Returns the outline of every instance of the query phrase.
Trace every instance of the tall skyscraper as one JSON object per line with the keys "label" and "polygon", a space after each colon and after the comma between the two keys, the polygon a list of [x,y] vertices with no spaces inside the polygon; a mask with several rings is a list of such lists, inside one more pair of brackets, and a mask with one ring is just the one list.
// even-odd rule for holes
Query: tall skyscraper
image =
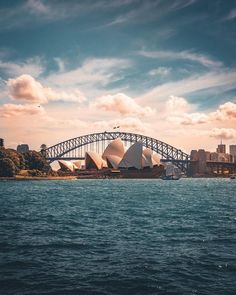
{"label": "tall skyscraper", "polygon": [[221,143],[222,144],[219,144],[216,150],[217,153],[226,153],[226,145]]}
{"label": "tall skyscraper", "polygon": [[4,139],[0,138],[0,147],[4,147]]}

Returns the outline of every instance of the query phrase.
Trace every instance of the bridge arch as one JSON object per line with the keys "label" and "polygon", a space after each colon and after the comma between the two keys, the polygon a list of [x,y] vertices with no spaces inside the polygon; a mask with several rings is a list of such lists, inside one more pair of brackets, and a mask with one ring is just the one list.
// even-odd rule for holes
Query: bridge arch
{"label": "bridge arch", "polygon": [[45,155],[49,162],[56,160],[65,158],[66,154],[74,150],[90,144],[105,141],[110,141],[117,138],[121,138],[122,141],[127,142],[133,143],[141,141],[144,147],[149,148],[163,157],[165,160],[170,161],[180,168],[183,172],[187,172],[190,156],[184,152],[166,143],[151,137],[146,136],[138,134],[125,132],[104,132],[100,133],[95,133],[81,136],[64,141],[50,147],[44,150]]}

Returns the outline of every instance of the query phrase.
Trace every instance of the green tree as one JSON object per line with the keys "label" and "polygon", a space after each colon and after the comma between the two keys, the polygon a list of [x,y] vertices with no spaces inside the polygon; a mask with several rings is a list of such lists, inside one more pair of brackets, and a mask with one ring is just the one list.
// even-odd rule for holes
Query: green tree
{"label": "green tree", "polygon": [[0,159],[7,158],[11,159],[15,165],[16,171],[19,171],[20,169],[24,169],[25,165],[25,162],[23,154],[20,153],[15,150],[11,149],[0,148]]}
{"label": "green tree", "polygon": [[15,176],[16,172],[16,168],[14,163],[11,159],[7,158],[0,158],[0,176],[3,177],[11,177]]}
{"label": "green tree", "polygon": [[41,153],[34,151],[29,151],[25,153],[24,156],[27,169],[34,170],[32,169],[40,170],[46,172],[47,172],[50,170],[50,166],[47,162],[45,158],[41,155]]}

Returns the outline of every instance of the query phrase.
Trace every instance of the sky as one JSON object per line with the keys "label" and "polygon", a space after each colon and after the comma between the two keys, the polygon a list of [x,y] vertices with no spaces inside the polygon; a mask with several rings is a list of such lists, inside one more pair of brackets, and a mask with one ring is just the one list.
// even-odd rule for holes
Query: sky
{"label": "sky", "polygon": [[147,135],[168,143],[186,152],[202,148],[213,152],[221,140],[226,144],[236,144],[236,2],[232,0],[163,0],[143,1],[131,0],[71,1],[37,0],[19,1],[0,1],[0,137],[5,139],[5,146],[14,148],[21,143],[28,143],[31,149],[39,150],[41,143],[50,146],[67,139],[95,132],[112,131],[114,126],[120,126],[120,130]]}

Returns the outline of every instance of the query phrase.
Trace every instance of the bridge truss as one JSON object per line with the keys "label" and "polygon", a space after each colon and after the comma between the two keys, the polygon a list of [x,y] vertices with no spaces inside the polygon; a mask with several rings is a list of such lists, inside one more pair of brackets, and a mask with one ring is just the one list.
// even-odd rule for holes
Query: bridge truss
{"label": "bridge truss", "polygon": [[55,160],[64,159],[83,159],[87,146],[87,150],[96,150],[98,153],[100,148],[104,150],[107,144],[114,139],[119,138],[126,143],[142,142],[144,147],[149,148],[163,157],[165,161],[170,161],[178,167],[185,173],[188,171],[190,156],[182,151],[166,143],[151,137],[146,136],[138,134],[123,132],[105,132],[101,133],[95,133],[77,137],[65,141],[57,144],[48,148],[44,152],[46,157],[51,163]]}

